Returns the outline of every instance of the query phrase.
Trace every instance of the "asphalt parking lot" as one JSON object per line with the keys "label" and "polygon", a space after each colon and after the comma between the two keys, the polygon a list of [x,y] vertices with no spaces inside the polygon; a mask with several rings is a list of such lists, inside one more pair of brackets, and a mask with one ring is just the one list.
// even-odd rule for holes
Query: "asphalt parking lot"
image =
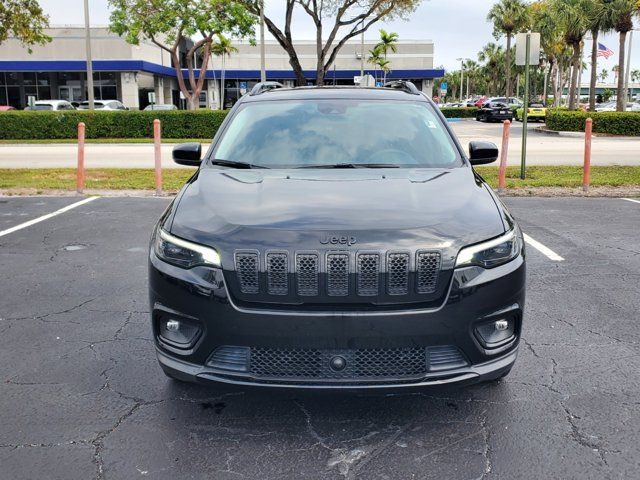
{"label": "asphalt parking lot", "polygon": [[617,199],[565,198],[509,198],[505,200],[529,236],[564,259],[560,262],[529,246],[527,314],[518,363],[505,381],[466,388],[386,395],[326,394],[241,390],[183,384],[169,381],[157,366],[149,327],[146,282],[146,255],[150,230],[169,200],[153,198],[99,198],[31,226],[2,235],[8,229],[77,202],[78,198],[3,198],[0,204],[0,479],[235,479],[239,478],[324,479],[358,478],[375,479],[503,479],[534,478],[590,479],[637,478],[640,470],[640,203]]}

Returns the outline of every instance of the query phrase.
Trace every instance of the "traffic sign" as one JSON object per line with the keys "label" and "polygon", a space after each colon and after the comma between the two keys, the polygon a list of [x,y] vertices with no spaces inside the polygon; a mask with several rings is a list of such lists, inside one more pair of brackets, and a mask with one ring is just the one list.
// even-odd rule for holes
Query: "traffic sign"
{"label": "traffic sign", "polygon": [[151,91],[153,92],[148,92],[148,103],[153,104],[157,103],[156,102],[156,96],[155,92]]}
{"label": "traffic sign", "polygon": [[527,32],[525,33],[518,33],[516,36],[516,65],[521,66],[525,66],[527,62],[527,57],[526,53],[527,49],[527,36],[529,36],[529,56],[528,61],[529,65],[538,65],[540,61],[540,33],[532,32]]}

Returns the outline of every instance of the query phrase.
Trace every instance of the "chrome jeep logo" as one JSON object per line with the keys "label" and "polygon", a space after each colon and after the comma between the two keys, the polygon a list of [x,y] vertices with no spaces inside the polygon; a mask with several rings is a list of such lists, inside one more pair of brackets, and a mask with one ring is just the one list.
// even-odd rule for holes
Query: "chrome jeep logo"
{"label": "chrome jeep logo", "polygon": [[336,245],[345,245],[350,246],[356,243],[357,241],[355,236],[325,236],[320,239],[320,243],[325,245],[329,244]]}

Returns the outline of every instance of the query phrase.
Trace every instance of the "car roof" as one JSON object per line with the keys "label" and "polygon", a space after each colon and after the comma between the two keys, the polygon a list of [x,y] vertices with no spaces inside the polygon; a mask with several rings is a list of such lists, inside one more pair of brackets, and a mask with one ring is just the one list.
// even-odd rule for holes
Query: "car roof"
{"label": "car roof", "polygon": [[308,87],[278,88],[254,95],[245,95],[239,100],[243,103],[278,100],[311,99],[364,99],[381,100],[404,101],[412,101],[431,102],[425,95],[417,95],[398,88],[370,87],[342,86],[310,86]]}
{"label": "car roof", "polygon": [[70,103],[66,100],[39,100],[34,102],[35,105],[41,104],[39,105],[56,105],[62,103]]}

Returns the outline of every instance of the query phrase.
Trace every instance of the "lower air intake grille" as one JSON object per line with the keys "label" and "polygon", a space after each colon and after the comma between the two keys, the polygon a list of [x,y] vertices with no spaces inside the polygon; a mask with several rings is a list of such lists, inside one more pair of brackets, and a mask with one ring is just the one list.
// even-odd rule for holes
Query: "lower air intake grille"
{"label": "lower air intake grille", "polygon": [[465,358],[458,348],[454,346],[436,346],[428,348],[429,364],[429,371],[439,371],[463,367],[468,364]]}
{"label": "lower air intake grille", "polygon": [[258,253],[235,253],[235,264],[241,292],[246,293],[254,294],[259,292],[258,267]]}
{"label": "lower air intake grille", "polygon": [[214,368],[239,372],[247,372],[249,368],[250,349],[249,347],[227,346],[223,346],[216,349],[207,362],[207,365]]}
{"label": "lower air intake grille", "polygon": [[[251,352],[251,360],[250,373],[256,377],[265,377],[276,379],[296,378],[303,379],[397,379],[419,377],[427,373],[426,349],[421,347],[407,347],[409,348],[381,349],[335,350],[301,349],[290,350],[286,349],[253,348]],[[345,360],[344,369],[337,371],[331,368],[331,360],[338,356]]]}
{"label": "lower air intake grille", "polygon": [[440,267],[440,252],[418,252],[416,256],[416,271],[417,275],[416,282],[416,286],[417,292],[422,294],[435,292],[437,284],[437,280]]}

